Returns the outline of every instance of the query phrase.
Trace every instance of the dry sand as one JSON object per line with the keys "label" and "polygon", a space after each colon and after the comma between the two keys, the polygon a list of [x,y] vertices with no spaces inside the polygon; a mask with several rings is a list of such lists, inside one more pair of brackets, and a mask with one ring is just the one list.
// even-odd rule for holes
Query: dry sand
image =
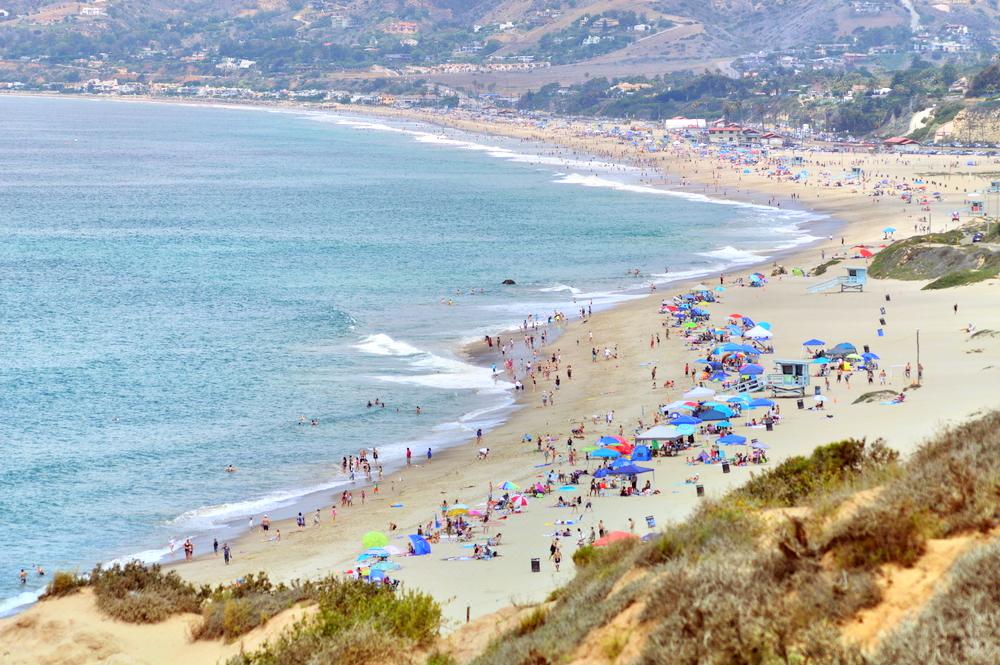
{"label": "dry sand", "polygon": [[[175,568],[194,582],[228,583],[243,574],[264,570],[275,580],[312,577],[351,569],[364,532],[397,523],[394,543],[405,548],[404,536],[429,520],[442,499],[478,506],[485,501],[489,484],[509,480],[524,486],[548,471],[532,444],[522,443],[523,433],[549,435],[564,443],[572,424],[587,422],[588,444],[604,433],[633,432],[640,421],[651,423],[657,405],[677,399],[686,387],[683,366],[696,357],[675,333],[651,350],[649,336],[662,331],[658,301],[682,289],[680,284],[566,326],[553,346],[573,368],[573,380],[564,378],[554,406],[541,407],[540,392],[553,386],[543,381],[521,396],[520,407],[507,423],[487,433],[483,445],[492,448],[489,460],[477,461],[475,445],[454,448],[385,479],[380,496],[339,511],[334,525],[325,509],[321,526],[299,530],[290,522],[280,524],[282,542],[265,541],[258,530],[236,541],[232,566],[208,555]],[[770,445],[771,464],[843,437],[885,438],[889,445],[907,453],[940,428],[995,406],[995,387],[1000,379],[1000,336],[972,339],[962,330],[970,321],[980,329],[1000,330],[996,280],[954,290],[921,292],[922,282],[872,281],[864,293],[806,294],[806,287],[829,278],[774,277],[764,288],[742,288],[729,283],[720,303],[709,306],[715,321],[735,311],[773,324],[775,357],[802,358],[801,342],[812,337],[870,345],[891,373],[890,390],[903,388],[902,365],[916,362],[916,330],[920,330],[920,359],[926,370],[922,388],[908,391],[906,404],[889,406],[878,403],[851,404],[869,388],[860,374],[849,387],[833,382],[826,411],[797,410],[793,400],[781,400],[782,422],[772,433],[737,425],[736,433],[754,435]],[[532,502],[526,513],[491,523],[490,533],[503,532],[502,557],[489,561],[444,560],[470,551],[455,543],[438,544],[430,556],[398,559],[404,568],[396,574],[408,587],[430,592],[441,601],[453,628],[465,620],[467,610],[474,619],[515,602],[537,602],[574,574],[571,556],[576,538],[564,539],[561,573],[547,559],[554,521],[572,518],[568,510],[553,507],[554,497]],[[865,188],[838,187],[817,179],[805,185],[782,182],[679,150],[655,157],[667,173],[648,176],[650,181],[680,183],[689,190],[759,201],[777,199],[788,205],[792,191],[812,209],[832,215],[845,224],[837,236],[782,259],[783,265],[809,268],[856,243],[881,244],[881,228],[892,224],[903,237],[926,212],[894,200],[873,201]],[[685,517],[699,500],[684,478],[698,472],[709,496],[717,496],[746,479],[754,469],[736,467],[726,476],[718,466],[690,467],[680,458],[656,458],[654,486],[663,492],[653,497],[599,497],[581,524],[585,533],[600,519],[610,530],[628,530],[628,518],[635,520],[637,534],[647,533],[644,516],[653,515],[658,525]],[[931,205],[935,227],[962,206],[966,192],[980,189],[988,165],[956,170],[954,158],[841,155],[823,155],[805,168],[836,170],[859,164],[869,172],[899,177],[938,172],[945,200]],[[488,125],[474,119],[430,119],[468,130],[556,142],[573,149],[624,161],[650,158],[612,140],[582,137],[582,127],[543,130],[514,124]],[[595,346],[618,345],[619,359],[591,363],[589,333]],[[675,379],[676,390],[651,389],[649,362],[658,364],[658,382]],[[590,416],[615,411],[614,426],[591,425]],[[224,653],[194,657],[194,651],[184,662],[213,662]],[[542,572],[530,573],[530,558],[541,558]],[[30,611],[45,617],[52,602]],[[880,307],[886,307],[886,326],[879,325]],[[0,623],[0,630],[8,630],[16,618]],[[844,265],[862,265],[864,260],[848,260]],[[166,625],[142,630],[176,630]],[[875,337],[880,326],[887,332],[884,338]],[[570,469],[564,461],[553,468]],[[704,281],[718,284],[718,275]]]}

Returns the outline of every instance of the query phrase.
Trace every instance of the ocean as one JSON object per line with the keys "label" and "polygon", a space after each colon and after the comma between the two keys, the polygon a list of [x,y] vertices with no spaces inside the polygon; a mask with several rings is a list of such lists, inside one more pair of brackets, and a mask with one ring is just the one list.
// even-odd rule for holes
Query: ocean
{"label": "ocean", "polygon": [[[378,446],[384,465],[399,464],[402,449],[452,446],[480,427],[492,427],[511,411],[508,387],[455,353],[460,343],[560,310],[572,315],[587,303],[598,309],[635,296],[652,279],[663,282],[762,261],[781,249],[809,241],[806,213],[724,202],[644,188],[637,172],[583,159],[564,160],[508,140],[465,135],[420,125],[322,113],[10,96],[0,97],[0,522],[0,614],[34,598],[40,581],[21,587],[16,576],[21,567],[88,570],[97,561],[133,556],[152,561],[165,557],[169,540],[241,528],[250,516],[287,514],[343,483],[339,461],[362,447]],[[387,408],[365,406],[378,397]],[[628,277],[634,267],[648,276]]]}

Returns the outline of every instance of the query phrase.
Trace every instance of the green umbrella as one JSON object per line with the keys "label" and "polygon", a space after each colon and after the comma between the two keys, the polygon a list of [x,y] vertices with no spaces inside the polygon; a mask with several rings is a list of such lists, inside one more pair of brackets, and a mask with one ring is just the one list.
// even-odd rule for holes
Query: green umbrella
{"label": "green umbrella", "polygon": [[362,539],[362,543],[365,548],[379,548],[388,545],[389,539],[385,533],[376,531],[370,531],[365,534]]}
{"label": "green umbrella", "polygon": [[697,327],[696,323],[692,321],[688,321],[681,325],[684,329],[685,328],[689,329]]}

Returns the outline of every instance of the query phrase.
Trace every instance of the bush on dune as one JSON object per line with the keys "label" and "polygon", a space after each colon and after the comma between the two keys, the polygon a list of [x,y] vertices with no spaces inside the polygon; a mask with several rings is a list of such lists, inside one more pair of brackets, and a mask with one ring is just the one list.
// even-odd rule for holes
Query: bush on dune
{"label": "bush on dune", "polygon": [[203,620],[193,631],[194,639],[214,639],[223,638],[230,641],[266,623],[270,618],[300,602],[316,598],[323,586],[324,582],[303,584],[296,581],[288,585],[283,584],[273,585],[265,573],[247,575],[239,585],[217,588],[204,604],[202,611]]}
{"label": "bush on dune", "polygon": [[62,597],[76,593],[87,584],[86,580],[82,579],[75,573],[67,571],[57,571],[53,576],[40,599],[44,600],[46,599]]}
{"label": "bush on dune", "polygon": [[129,562],[123,566],[117,563],[109,569],[103,569],[99,566],[92,571],[89,582],[94,591],[98,608],[111,617],[131,623],[157,623],[175,614],[200,612],[202,600],[208,594],[206,589],[199,590],[185,581],[174,570],[164,574],[159,565],[147,566],[138,562]]}

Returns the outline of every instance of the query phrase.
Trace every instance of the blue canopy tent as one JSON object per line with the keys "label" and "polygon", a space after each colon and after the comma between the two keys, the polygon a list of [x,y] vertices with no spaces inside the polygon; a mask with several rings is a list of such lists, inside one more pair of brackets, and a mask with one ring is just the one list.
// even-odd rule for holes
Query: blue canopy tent
{"label": "blue canopy tent", "polygon": [[814,338],[803,342],[803,346],[809,347],[812,346],[825,346],[825,342],[821,340]]}
{"label": "blue canopy tent", "polygon": [[610,465],[610,468],[615,469],[630,464],[630,462],[627,458],[620,458],[613,460]]}
{"label": "blue canopy tent", "polygon": [[857,352],[856,346],[847,342],[838,344],[831,349],[827,350],[826,355],[830,357],[843,357]]}
{"label": "blue canopy tent", "polygon": [[632,462],[641,461],[651,461],[651,451],[649,447],[645,446],[637,446],[633,451],[631,455]]}
{"label": "blue canopy tent", "polygon": [[596,470],[593,475],[594,478],[601,478],[611,474],[611,469],[605,468],[601,468]]}
{"label": "blue canopy tent", "polygon": [[680,415],[670,420],[670,425],[694,425],[699,424],[703,421],[701,419],[693,416],[685,415]]}
{"label": "blue canopy tent", "polygon": [[431,553],[431,547],[427,540],[422,536],[415,534],[410,534],[408,537],[413,547],[415,555],[426,555]]}
{"label": "blue canopy tent", "polygon": [[651,472],[655,469],[642,467],[632,464],[610,471],[611,475],[635,475],[647,472]]}
{"label": "blue canopy tent", "polygon": [[730,416],[716,409],[709,409],[708,411],[702,412],[697,416],[704,421],[720,421],[725,420]]}
{"label": "blue canopy tent", "polygon": [[758,364],[748,363],[748,364],[741,366],[738,371],[741,376],[755,376],[760,375],[764,373],[764,368]]}

